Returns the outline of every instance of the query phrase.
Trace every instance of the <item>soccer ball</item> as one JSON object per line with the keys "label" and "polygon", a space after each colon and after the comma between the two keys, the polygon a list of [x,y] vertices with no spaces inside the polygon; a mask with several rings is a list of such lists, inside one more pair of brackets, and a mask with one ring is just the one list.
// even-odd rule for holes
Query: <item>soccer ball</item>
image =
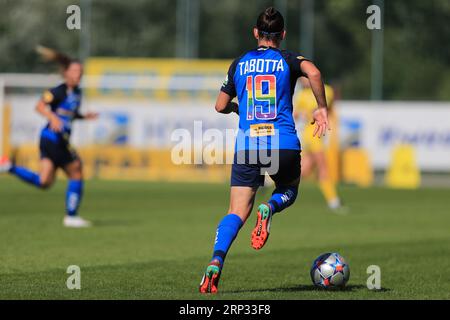
{"label": "soccer ball", "polygon": [[344,259],[344,258],[337,253],[326,253],[319,256],[313,263],[310,273],[312,281],[314,285],[319,287],[324,288],[344,287],[349,279],[350,275],[350,271],[349,266]]}

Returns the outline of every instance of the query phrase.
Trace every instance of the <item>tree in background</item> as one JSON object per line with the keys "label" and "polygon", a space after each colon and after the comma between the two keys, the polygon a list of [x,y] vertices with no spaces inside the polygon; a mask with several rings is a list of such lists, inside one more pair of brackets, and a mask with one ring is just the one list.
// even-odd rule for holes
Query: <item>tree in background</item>
{"label": "tree in background", "polygon": [[[446,0],[405,0],[401,1],[385,1],[384,42],[384,76],[383,93],[385,99],[402,100],[450,100],[450,51],[447,46],[450,35],[450,2]],[[314,60],[321,68],[327,82],[340,84],[343,99],[369,99],[370,93],[371,31],[366,28],[366,8],[373,2],[368,0],[315,0],[314,5],[314,45],[315,49]],[[136,0],[127,2],[119,0],[92,0],[91,14],[90,43],[91,56],[131,57],[174,57],[176,49],[176,0]],[[66,30],[65,23],[67,18],[66,7],[72,4],[80,5],[80,1],[66,0],[51,1],[43,0],[0,0],[1,11],[0,16],[0,72],[50,72],[49,67],[40,61],[34,51],[36,44],[42,44],[78,55],[80,42],[80,31]],[[244,1],[234,0],[221,1],[199,0],[199,41],[198,52],[199,58],[233,58],[241,52],[254,46],[251,32],[257,12],[277,1],[261,0]],[[286,47],[292,50],[300,50],[299,34],[300,0],[288,0],[286,13],[288,33]]]}

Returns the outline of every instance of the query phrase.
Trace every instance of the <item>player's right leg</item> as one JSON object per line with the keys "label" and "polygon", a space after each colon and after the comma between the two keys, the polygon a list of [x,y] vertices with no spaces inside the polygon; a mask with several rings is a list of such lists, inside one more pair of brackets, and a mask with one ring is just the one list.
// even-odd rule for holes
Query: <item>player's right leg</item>
{"label": "player's right leg", "polygon": [[12,164],[8,157],[4,156],[3,156],[1,157],[0,158],[0,173],[8,173],[12,166]]}
{"label": "player's right leg", "polygon": [[269,237],[272,219],[275,214],[282,211],[293,204],[297,197],[298,192],[299,178],[284,185],[277,184],[269,201],[258,206],[256,224],[251,235],[251,245],[256,250],[260,250],[266,243]]}
{"label": "player's right leg", "polygon": [[262,248],[268,240],[270,232],[270,228],[273,215],[282,211],[293,204],[297,197],[301,171],[300,162],[300,151],[292,150],[278,150],[278,168],[271,176],[275,183],[276,187],[272,194],[271,198],[265,203],[260,204],[258,208],[256,224],[251,235],[251,244],[254,249],[258,250]]}
{"label": "player's right leg", "polygon": [[36,187],[44,189],[49,188],[53,184],[55,176],[56,168],[51,160],[47,158],[42,158],[40,162],[40,170],[38,174],[28,169],[23,167],[17,166],[12,162],[11,162],[6,158],[4,156],[0,162],[0,167],[2,167],[12,174],[17,177],[23,181]]}
{"label": "player's right leg", "polygon": [[12,161],[9,169],[9,173],[13,174],[23,181],[39,188],[46,189],[50,187],[53,183],[55,179],[55,175],[57,167],[57,163],[54,155],[55,143],[47,139],[41,137],[39,145],[40,153],[40,170],[38,174],[26,168],[15,165],[15,160]]}
{"label": "player's right leg", "polygon": [[335,211],[341,209],[341,201],[337,193],[336,184],[332,180],[328,172],[328,168],[324,151],[319,151],[312,154],[315,163],[316,163],[318,171],[319,185],[321,191],[326,201],[329,208]]}
{"label": "player's right leg", "polygon": [[308,177],[312,172],[314,168],[314,159],[312,156],[312,154],[306,151],[302,150],[301,157],[301,177]]}

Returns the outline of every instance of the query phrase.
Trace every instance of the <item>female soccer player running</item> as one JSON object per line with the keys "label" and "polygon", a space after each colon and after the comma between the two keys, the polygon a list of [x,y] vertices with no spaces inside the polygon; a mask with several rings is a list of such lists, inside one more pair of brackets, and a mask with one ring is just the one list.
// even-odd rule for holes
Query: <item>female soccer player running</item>
{"label": "female soccer player running", "polygon": [[[321,191],[326,201],[329,208],[335,213],[344,214],[347,212],[347,208],[342,205],[341,200],[338,194],[335,181],[333,181],[329,171],[326,152],[327,147],[323,140],[317,139],[312,136],[313,128],[308,125],[312,120],[312,112],[316,107],[316,101],[307,79],[301,78],[302,89],[294,104],[294,118],[298,118],[305,124],[301,133],[302,139],[302,157],[301,161],[302,173],[302,177],[308,176],[316,166],[317,167],[318,179],[318,183]],[[328,106],[329,116],[329,122],[336,125],[337,118],[334,105],[334,89],[330,86],[325,84],[325,93]],[[330,138],[336,138],[336,130]]]}
{"label": "female soccer player running", "polygon": [[[326,98],[320,72],[313,63],[298,54],[279,49],[281,41],[285,38],[284,19],[278,11],[271,7],[259,15],[253,33],[258,42],[258,47],[243,54],[231,64],[227,77],[218,96],[215,108],[220,113],[236,112],[239,116],[239,129],[236,141],[234,160],[232,167],[229,213],[222,219],[217,228],[212,260],[207,267],[199,288],[201,293],[217,293],[218,283],[227,253],[238,232],[251,213],[258,188],[264,184],[264,173],[267,171],[275,183],[275,189],[270,199],[258,207],[256,225],[251,235],[251,246],[258,251],[264,246],[269,236],[271,221],[274,214],[283,210],[293,204],[297,196],[300,174],[300,146],[292,114],[293,110],[292,99],[297,79],[302,76],[308,78],[317,101],[318,108],[313,112],[313,118],[316,125],[314,135],[323,136],[328,127]],[[236,95],[240,104],[231,101]]]}
{"label": "female soccer player running", "polygon": [[22,180],[41,189],[47,189],[54,183],[57,168],[62,168],[69,179],[66,194],[66,215],[62,224],[67,227],[89,227],[91,223],[77,215],[83,192],[83,177],[81,161],[74,149],[70,145],[69,140],[71,132],[72,120],[77,119],[97,119],[97,113],[88,113],[84,115],[80,114],[81,92],[79,87],[83,70],[81,63],[53,50],[40,47],[40,53],[48,59],[57,62],[61,65],[64,82],[58,86],[44,92],[36,107],[37,112],[48,119],[48,123],[41,132],[39,147],[40,151],[40,173],[35,173],[25,168],[17,166],[6,158],[0,159],[0,168],[16,176]]}

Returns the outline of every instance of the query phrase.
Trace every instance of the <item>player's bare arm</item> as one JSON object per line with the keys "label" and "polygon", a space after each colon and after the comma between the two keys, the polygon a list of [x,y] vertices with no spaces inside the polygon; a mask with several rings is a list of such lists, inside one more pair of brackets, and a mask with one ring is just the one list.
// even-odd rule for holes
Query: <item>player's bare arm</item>
{"label": "player's bare arm", "polygon": [[88,113],[81,114],[81,113],[77,115],[78,120],[79,119],[86,120],[94,120],[98,118],[99,114],[100,113],[94,112],[86,112]]}
{"label": "player's bare arm", "polygon": [[223,113],[227,114],[233,112],[239,114],[239,107],[237,103],[236,102],[232,102],[232,97],[226,93],[222,91],[220,91],[218,97],[217,95],[216,107],[216,111],[220,113]]}
{"label": "player's bare arm", "polygon": [[221,91],[218,96],[216,101],[215,110],[220,113],[227,114],[234,112],[238,114],[238,104],[234,102],[231,101],[232,97],[226,93]]}
{"label": "player's bare arm", "polygon": [[63,127],[63,123],[62,122],[55,113],[51,111],[49,107],[47,106],[46,102],[41,99],[36,106],[36,111],[43,116],[49,121],[50,129],[56,132],[61,132]]}
{"label": "player's bare arm", "polygon": [[301,64],[301,69],[308,79],[312,90],[317,102],[318,107],[313,113],[313,120],[312,124],[316,124],[316,127],[314,131],[313,136],[317,136],[319,137],[324,136],[327,129],[329,129],[328,123],[328,119],[327,104],[324,87],[320,70],[310,61],[303,61]]}

